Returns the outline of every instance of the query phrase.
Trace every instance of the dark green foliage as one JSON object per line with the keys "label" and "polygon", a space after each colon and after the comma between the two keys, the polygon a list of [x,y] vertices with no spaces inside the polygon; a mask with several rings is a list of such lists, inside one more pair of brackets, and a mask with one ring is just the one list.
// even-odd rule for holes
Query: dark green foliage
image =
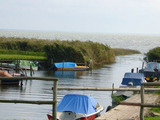
{"label": "dark green foliage", "polygon": [[160,60],[160,47],[156,47],[158,48],[155,48],[149,51],[146,55],[148,59],[149,63],[150,61],[159,60]]}
{"label": "dark green foliage", "polygon": [[78,62],[82,62],[83,64],[84,60],[82,55],[78,50],[77,52],[74,48],[62,45],[60,45],[56,43],[53,45],[46,45],[45,44],[44,49],[47,55],[47,58],[52,59],[53,59],[53,62],[58,62],[67,61]]}
{"label": "dark green foliage", "polygon": [[26,41],[18,41],[14,43],[18,46],[16,47],[20,49],[18,50],[26,51],[28,46],[28,42]]}

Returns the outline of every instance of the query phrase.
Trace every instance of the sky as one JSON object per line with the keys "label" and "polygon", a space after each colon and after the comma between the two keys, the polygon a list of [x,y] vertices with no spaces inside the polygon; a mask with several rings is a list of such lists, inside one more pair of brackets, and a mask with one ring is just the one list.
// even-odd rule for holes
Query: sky
{"label": "sky", "polygon": [[65,32],[101,33],[125,34],[147,34],[160,35],[160,0],[0,0],[0,30],[16,30],[39,31]]}

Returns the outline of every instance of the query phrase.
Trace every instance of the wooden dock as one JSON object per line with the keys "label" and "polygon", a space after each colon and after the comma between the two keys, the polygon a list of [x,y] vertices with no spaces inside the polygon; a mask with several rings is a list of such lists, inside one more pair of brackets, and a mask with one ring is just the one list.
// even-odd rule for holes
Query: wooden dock
{"label": "wooden dock", "polygon": [[[139,120],[140,110],[141,98],[140,94],[137,94],[129,98],[128,99],[121,102],[120,105],[117,106],[109,111],[105,113],[99,117],[94,120]],[[144,95],[145,101],[145,103],[152,104],[159,103],[160,101],[160,95],[152,94],[146,94]],[[148,113],[148,109],[150,108],[145,108],[144,113],[144,115]]]}

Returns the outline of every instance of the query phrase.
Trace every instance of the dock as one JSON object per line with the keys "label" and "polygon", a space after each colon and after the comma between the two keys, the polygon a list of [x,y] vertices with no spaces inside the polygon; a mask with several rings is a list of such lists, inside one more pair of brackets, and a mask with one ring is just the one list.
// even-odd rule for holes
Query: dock
{"label": "dock", "polygon": [[[123,101],[117,106],[109,111],[103,114],[99,117],[98,117],[94,120],[141,120],[139,119],[140,117],[140,111],[141,99],[141,95],[139,94],[137,94]],[[160,95],[152,94],[146,94],[144,95],[145,101],[145,103],[148,104],[155,104],[160,102]],[[144,115],[148,113],[149,109],[150,108],[145,108],[144,111]]]}

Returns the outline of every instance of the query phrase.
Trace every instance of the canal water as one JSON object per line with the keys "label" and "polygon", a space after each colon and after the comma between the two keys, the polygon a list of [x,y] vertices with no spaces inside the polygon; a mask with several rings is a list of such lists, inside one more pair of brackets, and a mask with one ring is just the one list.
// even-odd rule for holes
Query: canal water
{"label": "canal water", "polygon": [[[75,72],[67,71],[63,73],[60,71],[35,71],[34,77],[55,77],[59,78],[58,85],[58,86],[79,87],[89,87],[108,88],[112,88],[112,86],[113,82],[115,87],[119,87],[120,84],[125,72],[130,72],[132,68],[137,69],[137,68],[141,68],[143,59],[143,57],[141,54],[132,55],[120,56],[116,57],[116,63],[109,65],[105,65],[101,68],[97,69],[95,69],[91,72],[92,71],[79,71]],[[51,81],[44,81],[46,80],[40,81],[33,80],[29,81],[23,81],[23,86],[0,86],[0,99],[19,100],[44,100],[44,101],[48,100],[52,100],[52,90],[53,82]],[[50,105],[40,105],[20,104],[4,103],[0,103],[0,120],[47,120],[47,116],[46,115],[50,110],[53,107]],[[105,91],[85,91],[79,90],[81,91],[73,90],[59,90],[58,93],[58,101],[60,101],[64,95],[72,93],[75,94],[82,94],[89,95],[97,99],[100,104],[105,107],[105,110],[102,112],[106,112],[105,111],[109,105],[112,105],[111,92]]]}

